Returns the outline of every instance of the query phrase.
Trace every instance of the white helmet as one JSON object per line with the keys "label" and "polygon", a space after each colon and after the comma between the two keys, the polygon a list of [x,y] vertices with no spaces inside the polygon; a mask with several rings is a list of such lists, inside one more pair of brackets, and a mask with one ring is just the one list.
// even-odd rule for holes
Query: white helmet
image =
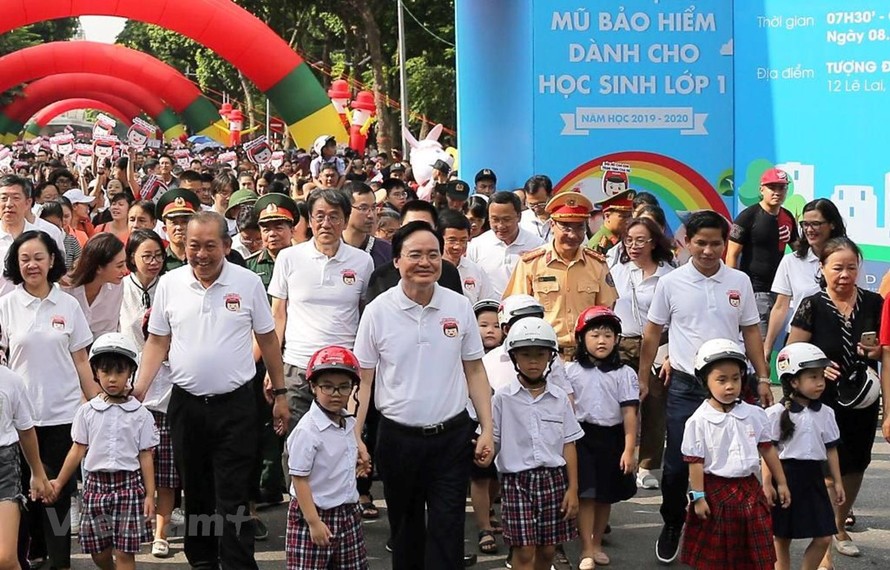
{"label": "white helmet", "polygon": [[473,306],[474,312],[478,318],[479,312],[488,311],[494,311],[498,313],[500,312],[500,308],[501,306],[499,301],[492,299],[479,299]]}
{"label": "white helmet", "polygon": [[320,156],[323,148],[327,145],[328,141],[335,138],[334,136],[330,135],[321,135],[315,139],[312,149]]}
{"label": "white helmet", "polygon": [[703,369],[708,365],[717,361],[729,359],[738,361],[743,366],[747,367],[747,360],[744,352],[736,342],[728,339],[712,339],[701,345],[696,354],[695,359],[695,375],[700,376]]}
{"label": "white helmet", "polygon": [[821,368],[828,367],[831,363],[823,351],[814,345],[804,342],[797,342],[785,346],[778,354],[776,366],[779,377],[794,376],[804,369]]}
{"label": "white helmet", "polygon": [[543,305],[530,295],[524,294],[516,294],[508,297],[502,301],[498,313],[498,321],[500,326],[511,325],[518,319],[531,316],[539,317],[543,317],[544,313],[544,309]]}
{"label": "white helmet", "polygon": [[101,335],[93,344],[90,350],[89,357],[91,362],[97,355],[111,353],[121,355],[128,358],[133,362],[134,366],[138,366],[139,362],[139,350],[134,341],[120,333],[114,332]]}
{"label": "white helmet", "polygon": [[837,383],[837,402],[840,407],[847,409],[863,409],[873,405],[880,395],[880,379],[876,371],[865,363],[865,361],[861,361],[855,364],[849,378],[839,379]]}
{"label": "white helmet", "polygon": [[555,353],[558,348],[558,340],[555,331],[552,326],[543,319],[539,317],[529,317],[523,319],[510,329],[505,342],[506,349],[508,353],[516,349],[524,347],[542,347],[547,348]]}

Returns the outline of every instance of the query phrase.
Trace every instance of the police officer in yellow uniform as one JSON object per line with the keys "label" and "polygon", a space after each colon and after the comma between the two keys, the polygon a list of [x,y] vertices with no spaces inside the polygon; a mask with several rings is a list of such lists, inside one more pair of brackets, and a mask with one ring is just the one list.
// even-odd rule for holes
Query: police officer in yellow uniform
{"label": "police officer in yellow uniform", "polygon": [[636,194],[634,190],[627,190],[614,196],[608,197],[595,204],[603,212],[603,224],[586,245],[599,253],[604,255],[619,242],[629,219],[631,218],[634,198]]}
{"label": "police officer in yellow uniform", "polygon": [[278,253],[292,244],[293,228],[298,215],[296,202],[287,195],[277,193],[270,193],[259,198],[253,206],[258,218],[263,244],[263,248],[245,259],[246,267],[257,274],[261,279],[266,290],[271,280],[275,262]]}
{"label": "police officer in yellow uniform", "polygon": [[186,251],[185,234],[189,219],[202,207],[199,197],[190,190],[177,188],[166,191],[157,201],[156,210],[158,216],[163,222],[168,241],[166,252],[165,272],[169,272],[186,264]]}
{"label": "police officer in yellow uniform", "polygon": [[550,215],[553,237],[549,243],[523,255],[513,272],[503,297],[515,294],[529,294],[536,298],[545,308],[545,318],[556,330],[562,355],[569,358],[574,352],[574,327],[579,314],[588,307],[594,305],[613,306],[618,296],[603,256],[584,246],[588,218],[592,209],[591,201],[579,192],[563,192],[554,196],[546,205],[546,210]]}

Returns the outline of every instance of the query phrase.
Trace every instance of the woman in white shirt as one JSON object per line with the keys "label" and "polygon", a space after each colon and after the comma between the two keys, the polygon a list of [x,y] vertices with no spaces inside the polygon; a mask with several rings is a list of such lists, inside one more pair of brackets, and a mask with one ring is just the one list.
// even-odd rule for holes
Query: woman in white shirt
{"label": "woman in white shirt", "polygon": [[[51,477],[58,473],[71,446],[71,424],[82,397],[90,399],[98,393],[99,387],[93,380],[86,350],[93,338],[85,317],[77,301],[54,284],[65,274],[64,257],[53,239],[45,232],[29,231],[20,235],[10,247],[5,264],[5,276],[16,285],[16,289],[0,299],[0,326],[9,355],[9,367],[23,377],[32,404],[41,460]],[[43,532],[52,528],[51,521],[65,521],[68,514],[75,485],[73,481],[65,486],[53,506],[44,508],[43,504],[30,502],[26,516],[31,542],[30,559],[50,558],[51,566],[61,569],[70,568],[70,526],[63,532]],[[23,463],[22,474],[24,485],[28,484],[30,473]]]}
{"label": "woman in white shirt", "polygon": [[[619,298],[616,302],[614,310],[621,320],[622,339],[619,345],[619,352],[622,362],[638,371],[643,328],[658,280],[672,270],[673,253],[670,242],[656,222],[646,216],[632,219],[626,228],[618,261],[610,270]],[[661,467],[665,433],[665,409],[666,396],[663,385],[657,380],[650,383],[648,396],[642,401],[640,409],[641,420],[640,459],[637,483],[641,488],[652,489],[658,488],[658,482],[650,471]]]}
{"label": "woman in white shirt", "polygon": [[88,240],[70,278],[72,287],[66,291],[79,302],[95,339],[108,332],[118,332],[123,291],[122,280],[127,275],[126,258],[123,242],[112,233],[99,233]]}

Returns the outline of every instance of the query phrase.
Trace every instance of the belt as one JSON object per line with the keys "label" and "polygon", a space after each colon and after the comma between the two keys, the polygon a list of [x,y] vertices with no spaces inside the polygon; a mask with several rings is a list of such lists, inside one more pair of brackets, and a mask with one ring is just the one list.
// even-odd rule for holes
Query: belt
{"label": "belt", "polygon": [[469,413],[465,410],[459,414],[440,423],[432,424],[424,426],[410,426],[396,422],[384,416],[381,416],[381,423],[407,434],[428,437],[439,435],[445,433],[470,422]]}
{"label": "belt", "polygon": [[201,401],[206,404],[215,404],[227,401],[238,395],[241,391],[246,391],[251,387],[251,383],[250,381],[229,392],[220,394],[204,395],[195,395],[180,387],[175,385],[172,388],[173,391],[179,393],[189,399]]}

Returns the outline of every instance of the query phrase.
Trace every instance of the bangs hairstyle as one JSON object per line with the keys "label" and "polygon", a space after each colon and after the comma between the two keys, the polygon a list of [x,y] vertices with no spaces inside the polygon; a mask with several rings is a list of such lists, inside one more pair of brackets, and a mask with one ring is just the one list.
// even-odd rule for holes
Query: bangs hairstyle
{"label": "bangs hairstyle", "polygon": [[[653,249],[651,255],[654,262],[661,264],[670,264],[673,260],[673,253],[670,240],[664,234],[659,226],[656,222],[649,218],[638,217],[632,220],[627,226],[624,232],[625,238],[631,228],[638,226],[642,226],[646,228],[649,233],[652,240]],[[626,248],[622,248],[619,260],[622,264],[630,262],[629,255]]]}
{"label": "bangs hairstyle", "polygon": [[126,254],[126,264],[128,269],[132,274],[137,271],[134,258],[140,245],[148,241],[153,241],[158,245],[164,258],[161,264],[161,270],[159,275],[163,274],[165,270],[166,260],[166,250],[162,240],[157,233],[152,230],[139,229],[131,233],[125,248]]}
{"label": "bangs hairstyle", "polygon": [[5,278],[11,281],[16,285],[22,284],[24,280],[21,273],[18,260],[20,247],[25,243],[32,240],[38,240],[43,244],[47,251],[52,257],[52,263],[47,276],[47,281],[52,284],[57,282],[67,273],[64,256],[56,243],[47,233],[37,230],[31,230],[22,233],[14,240],[9,249],[6,259],[3,274]]}
{"label": "bangs hairstyle", "polygon": [[77,261],[71,276],[72,288],[92,282],[96,277],[98,270],[112,262],[117,255],[124,250],[124,243],[112,233],[98,233],[88,240],[84,246],[80,257]]}
{"label": "bangs hairstyle", "polygon": [[[833,227],[829,235],[829,240],[841,237],[846,237],[846,230],[845,223],[835,204],[829,200],[820,198],[807,203],[802,210],[800,219],[803,220],[803,215],[809,212],[814,211],[819,212],[826,222],[832,225]],[[802,233],[797,244],[794,253],[798,258],[805,259],[811,247]]]}
{"label": "bangs hairstyle", "polygon": [[[605,319],[600,318],[589,321],[582,331],[576,334],[576,338],[577,346],[574,358],[584,369],[597,368],[604,372],[610,372],[618,369],[623,366],[620,359],[619,350],[619,343],[621,332],[620,326]],[[615,345],[611,353],[604,359],[600,360],[593,357],[587,350],[585,342],[585,337],[587,332],[596,329],[604,329],[612,331],[615,335]]]}
{"label": "bangs hairstyle", "polygon": [[90,359],[90,366],[95,376],[100,371],[106,373],[125,373],[132,376],[135,373],[137,366],[130,358],[118,353],[107,352],[96,355]]}

